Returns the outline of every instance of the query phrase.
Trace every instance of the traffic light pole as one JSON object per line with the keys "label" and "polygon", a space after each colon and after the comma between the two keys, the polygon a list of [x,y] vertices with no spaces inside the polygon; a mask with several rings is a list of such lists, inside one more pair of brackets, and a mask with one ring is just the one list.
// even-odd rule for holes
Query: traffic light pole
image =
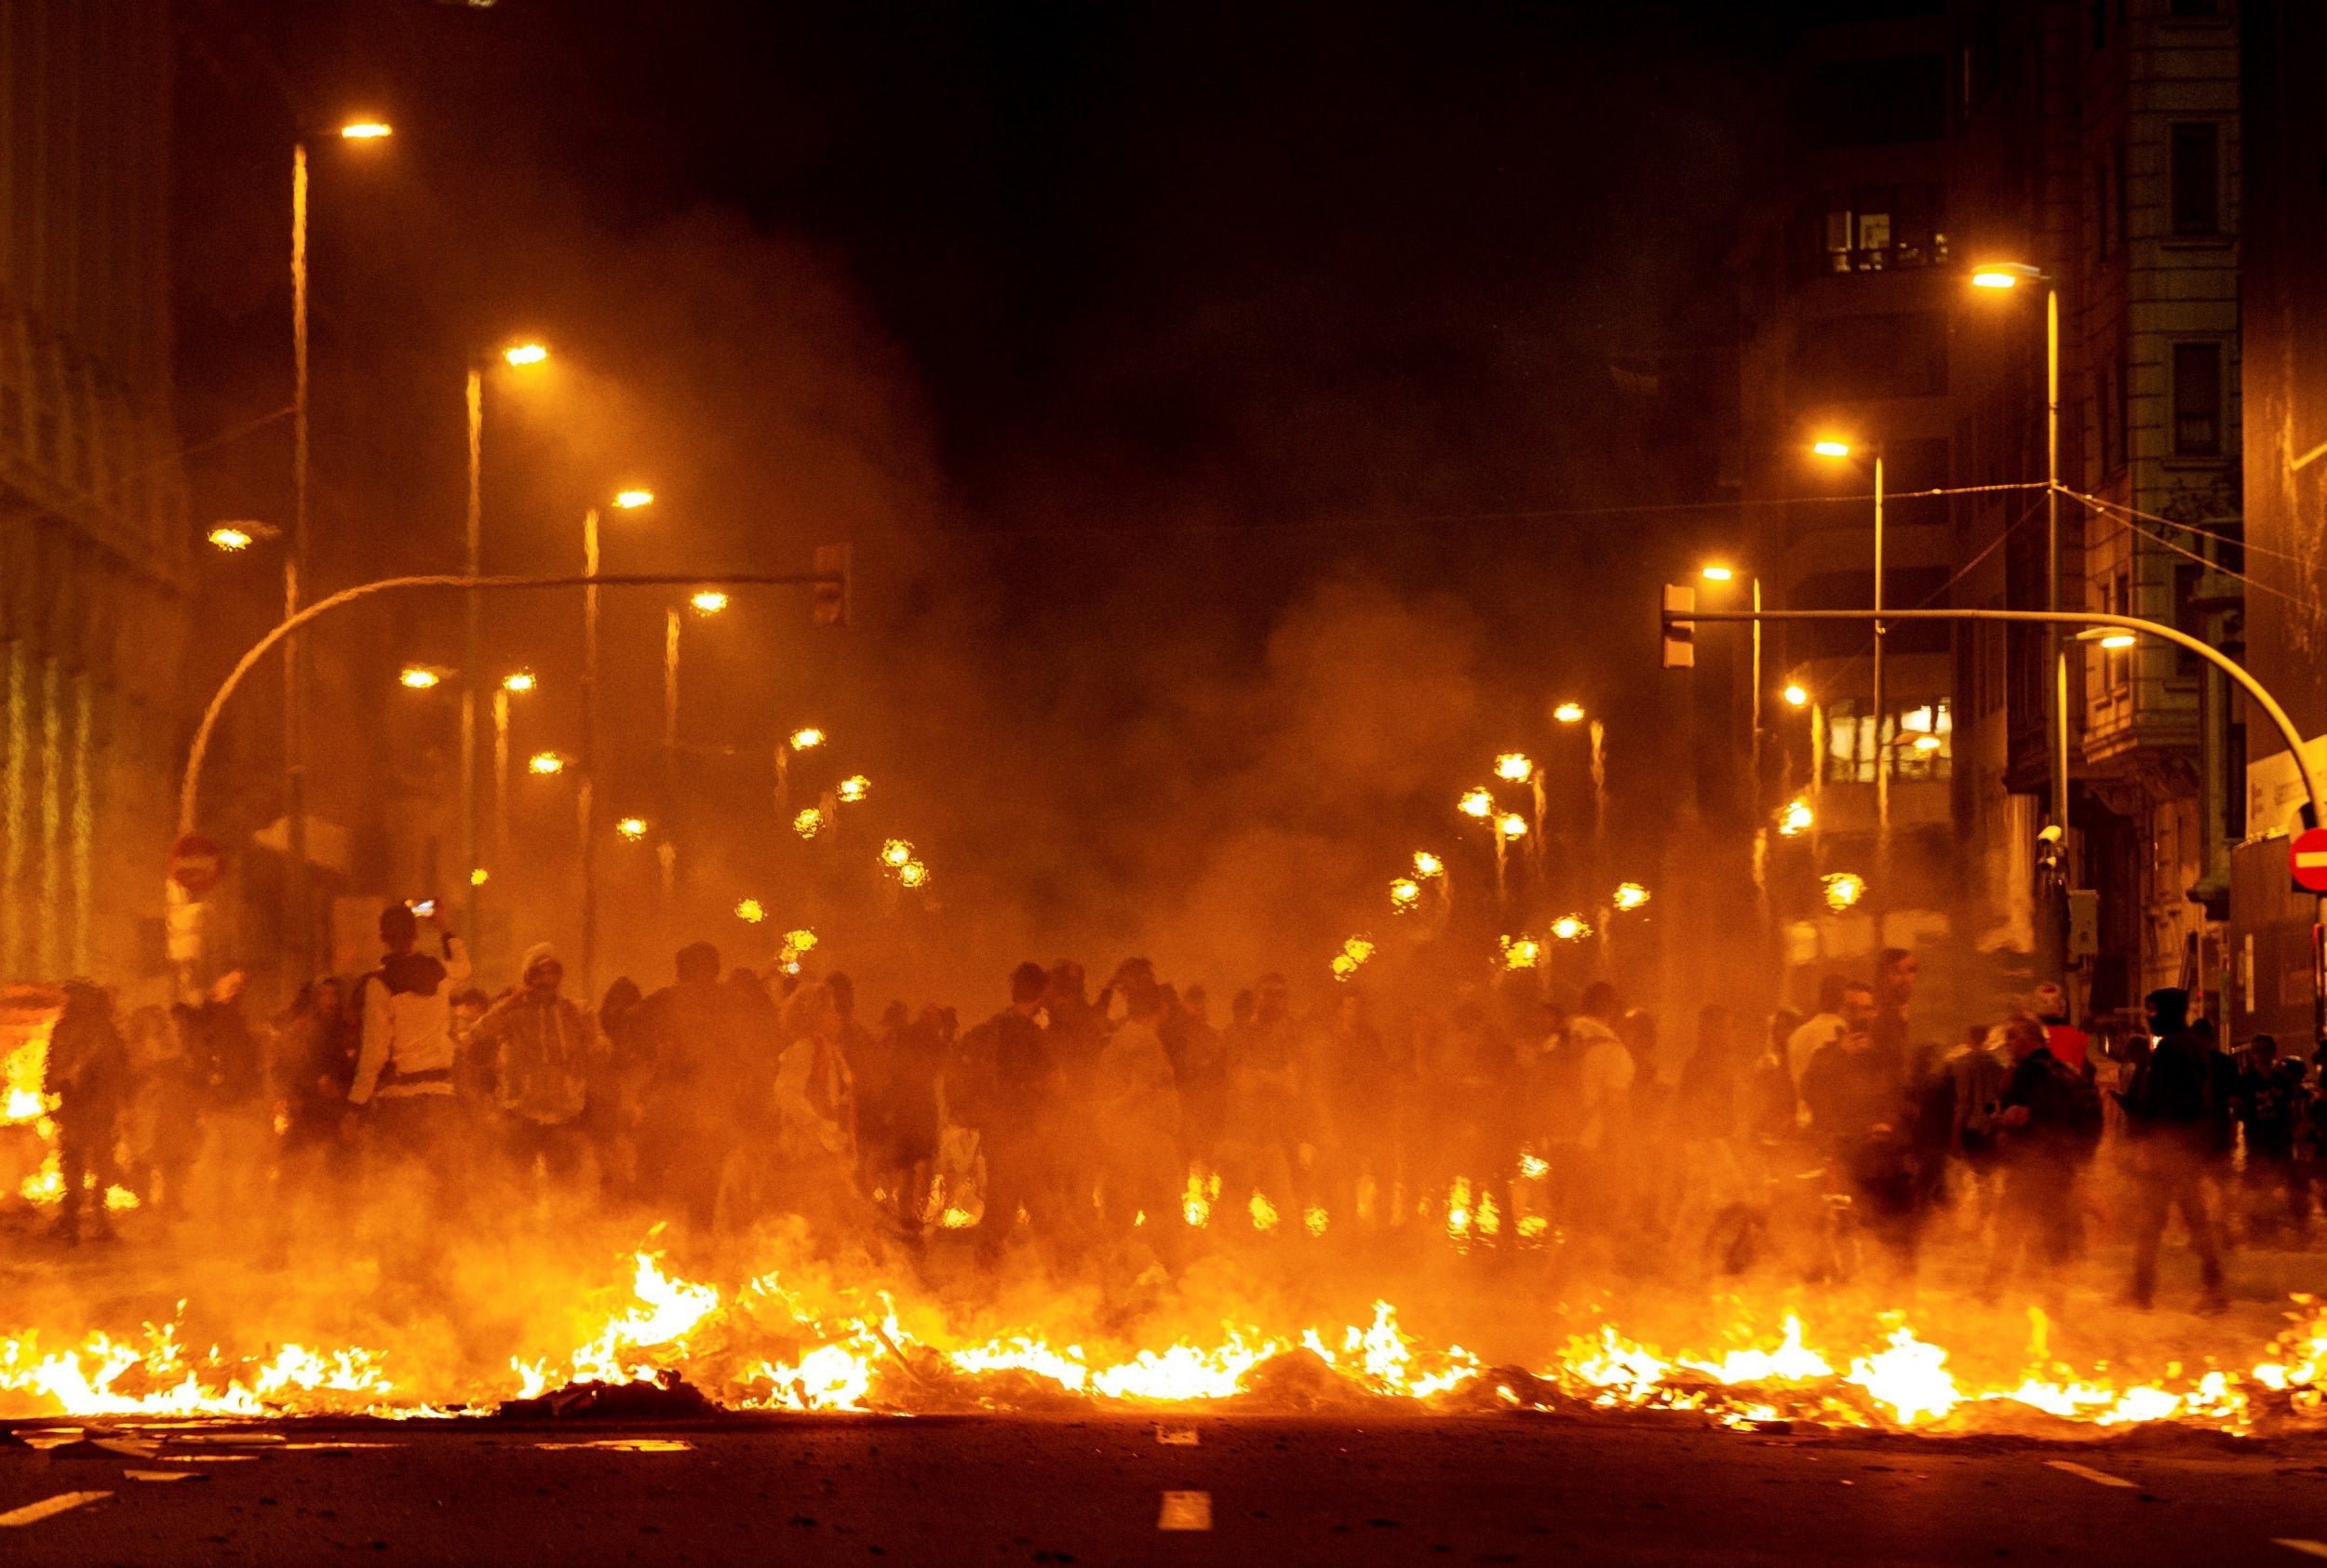
{"label": "traffic light pole", "polygon": [[315,620],[355,602],[382,593],[424,589],[478,592],[520,589],[544,589],[694,586],[800,586],[846,589],[846,575],[828,571],[800,573],[713,572],[601,575],[504,576],[442,574],[390,578],[358,584],[308,604],[275,626],[241,656],[210,698],[191,743],[179,797],[179,834],[195,833],[201,772],[218,720],[246,677],[270,651]]}
{"label": "traffic light pole", "polygon": [[[2287,747],[2303,784],[2306,798],[2302,812],[2307,827],[2327,824],[2327,796],[2299,730],[2280,703],[2245,666],[2204,640],[2169,625],[2139,618],[2101,612],[1950,609],[1884,611],[1882,622],[1995,623],[2119,630],[2166,640],[2206,660],[2243,690],[2268,717]],[[1867,623],[1877,619],[1873,610],[1698,610],[1688,589],[1666,588],[1660,616],[1668,667],[1690,663],[1694,623],[1754,621]],[[2322,897],[2316,911],[2313,933],[2314,1023],[2318,1043],[2327,1046],[2327,897]]]}

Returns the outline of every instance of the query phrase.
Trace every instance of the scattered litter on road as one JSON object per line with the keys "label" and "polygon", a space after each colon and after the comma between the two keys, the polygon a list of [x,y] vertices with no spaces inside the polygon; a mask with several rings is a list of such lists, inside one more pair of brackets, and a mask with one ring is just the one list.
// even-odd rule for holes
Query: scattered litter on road
{"label": "scattered litter on road", "polygon": [[1198,1446],[1200,1442],[1199,1433],[1194,1427],[1171,1427],[1159,1425],[1157,1428],[1157,1441],[1162,1444],[1171,1446]]}
{"label": "scattered litter on road", "polygon": [[0,1528],[23,1527],[85,1506],[112,1498],[113,1493],[106,1491],[75,1491],[55,1494],[0,1515]]}
{"label": "scattered litter on road", "polygon": [[1203,1491],[1166,1491],[1162,1494],[1162,1504],[1157,1528],[1164,1531],[1209,1531],[1212,1527],[1212,1506],[1209,1493]]}
{"label": "scattered litter on road", "polygon": [[652,1439],[607,1439],[603,1440],[569,1441],[545,1441],[533,1445],[536,1449],[552,1451],[566,1450],[594,1450],[643,1454],[690,1452],[694,1445],[685,1441]]}
{"label": "scattered litter on road", "polygon": [[2061,1460],[2050,1460],[2045,1462],[2049,1467],[2101,1485],[2135,1490],[2137,1483],[2114,1475],[2070,1461]]}

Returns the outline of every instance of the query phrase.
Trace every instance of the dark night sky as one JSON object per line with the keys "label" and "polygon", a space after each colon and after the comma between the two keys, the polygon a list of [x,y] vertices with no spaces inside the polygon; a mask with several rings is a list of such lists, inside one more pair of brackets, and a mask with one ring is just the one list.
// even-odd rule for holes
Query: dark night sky
{"label": "dark night sky", "polygon": [[[491,488],[497,565],[551,547],[582,498],[617,476],[607,453],[656,447],[701,516],[751,517],[657,540],[664,559],[792,556],[841,527],[868,555],[865,656],[800,653],[883,735],[877,757],[955,864],[988,866],[1035,932],[1135,926],[1121,904],[1202,898],[1200,839],[1240,843],[1256,829],[1350,844],[1352,816],[1434,830],[1473,752],[1531,739],[1550,697],[1580,692],[1636,717],[1644,766],[1658,744],[1644,612],[1612,628],[1599,605],[1649,585],[1719,515],[1508,517],[1510,512],[1710,498],[1718,446],[1725,251],[1757,156],[1752,129],[1780,27],[1734,5],[907,7],[508,0],[484,9],[398,0],[184,0],[179,179],[182,420],[195,441],[281,405],[280,144],[293,120],[374,107],[399,125],[393,164],[317,164],[318,557],[328,578],[458,547],[460,346],[529,316],[573,345],[603,391],[587,435],[511,424]],[[208,453],[196,466],[197,512],[280,511],[281,452],[266,434]],[[1300,673],[1305,656],[1327,671],[1419,670],[1416,715]],[[1385,767],[1379,734],[1411,724],[1441,756]],[[1648,402],[1620,393],[1610,365],[1660,373],[1666,395]],[[708,673],[710,701],[744,714],[758,697]],[[1331,736],[1303,730],[1303,701],[1350,717]],[[1335,876],[1370,886],[1377,847],[1363,843]]]}

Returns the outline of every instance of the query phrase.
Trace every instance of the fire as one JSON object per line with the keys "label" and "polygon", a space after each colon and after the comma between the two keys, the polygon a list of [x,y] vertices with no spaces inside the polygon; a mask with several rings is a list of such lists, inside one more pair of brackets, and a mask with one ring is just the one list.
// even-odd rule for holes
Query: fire
{"label": "fire", "polygon": [[[579,1382],[630,1384],[681,1375],[730,1409],[907,1413],[918,1408],[1010,1407],[1029,1377],[1073,1397],[1119,1404],[1185,1404],[1253,1394],[1270,1363],[1305,1358],[1367,1396],[1415,1400],[1691,1411],[1733,1427],[1782,1418],[1877,1429],[1971,1432],[2033,1419],[2105,1429],[2172,1420],[2241,1434],[2264,1418],[2319,1422],[2327,1367],[2327,1312],[2314,1303],[2246,1370],[2168,1363],[2159,1377],[2075,1370],[2052,1359],[2038,1313],[2024,1371],[1980,1384],[1966,1380],[1944,1347],[1895,1313],[1858,1326],[1822,1297],[1802,1309],[1828,1314],[1823,1344],[1796,1310],[1757,1331],[1742,1321],[1711,1348],[1660,1348],[1601,1320],[1531,1370],[1490,1367],[1459,1344],[1436,1347],[1405,1330],[1391,1301],[1377,1298],[1364,1320],[1271,1326],[1238,1312],[1209,1331],[1119,1341],[1114,1329],[1083,1335],[1027,1330],[962,1332],[935,1302],[903,1315],[886,1294],[810,1273],[796,1279],[772,1272],[726,1287],[676,1274],[661,1253],[642,1248],[627,1255],[619,1284],[597,1296],[563,1351],[510,1356],[503,1372],[419,1385],[392,1354],[352,1345],[278,1343],[247,1352],[185,1345],[178,1318],[128,1334],[96,1330],[53,1341],[41,1330],[0,1334],[0,1414],[183,1419],[316,1414],[443,1416]],[[1492,1194],[1460,1180],[1446,1196],[1448,1232],[1491,1234]],[[1213,1177],[1191,1172],[1184,1204],[1210,1215]],[[1248,1205],[1257,1229],[1276,1228],[1276,1209],[1258,1192]],[[1305,1209],[1304,1228],[1324,1228],[1324,1209]]]}

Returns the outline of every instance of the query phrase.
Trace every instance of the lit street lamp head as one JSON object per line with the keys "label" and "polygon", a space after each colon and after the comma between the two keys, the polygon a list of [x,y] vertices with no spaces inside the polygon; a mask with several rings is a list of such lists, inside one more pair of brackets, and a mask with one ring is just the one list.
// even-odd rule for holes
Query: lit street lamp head
{"label": "lit street lamp head", "polygon": [[562,772],[566,765],[563,757],[553,752],[541,752],[529,758],[528,766],[531,772],[542,776],[553,776]]}
{"label": "lit street lamp head", "polygon": [[384,140],[393,135],[392,127],[386,123],[374,120],[359,120],[347,123],[340,128],[339,134],[343,140],[360,141]]}
{"label": "lit street lamp head", "polygon": [[869,780],[860,773],[842,780],[836,787],[836,797],[842,803],[859,803],[866,799],[869,793]]}
{"label": "lit street lamp head", "polygon": [[408,690],[431,690],[440,684],[441,677],[437,670],[423,665],[410,665],[401,670],[398,677],[399,683]]}
{"label": "lit street lamp head", "polygon": [[1806,705],[1809,700],[1809,694],[1806,688],[1798,683],[1790,683],[1782,690],[1782,696],[1790,706],[1800,707]]}
{"label": "lit street lamp head", "polygon": [[615,824],[618,835],[627,841],[635,843],[642,839],[647,833],[648,825],[644,818],[634,816],[621,818]]}
{"label": "lit street lamp head", "polygon": [[704,590],[692,595],[689,602],[698,613],[706,616],[717,614],[728,608],[731,599],[726,593],[717,590]]}
{"label": "lit street lamp head", "polygon": [[501,683],[503,690],[513,694],[523,694],[535,690],[537,684],[536,677],[531,671],[519,670],[511,673],[504,677]]}
{"label": "lit street lamp head", "polygon": [[549,356],[546,347],[539,342],[529,342],[512,346],[504,350],[502,356],[506,364],[512,367],[526,367],[537,365],[545,361]]}
{"label": "lit street lamp head", "polygon": [[612,504],[618,509],[628,510],[639,509],[652,503],[654,497],[652,491],[643,489],[627,489],[618,492],[613,499]]}
{"label": "lit street lamp head", "polygon": [[1720,564],[1708,564],[1701,570],[1701,575],[1705,581],[1719,583],[1726,583],[1733,581],[1736,574],[1734,569],[1728,566]]}
{"label": "lit street lamp head", "polygon": [[232,524],[222,524],[212,529],[207,536],[208,543],[220,550],[228,553],[237,553],[248,548],[253,542],[253,535],[242,528]]}
{"label": "lit street lamp head", "polygon": [[2047,281],[2047,276],[2041,269],[2031,264],[2017,262],[1994,262],[1977,265],[1971,274],[1970,282],[1975,288],[2002,291],[2013,289],[2024,283]]}
{"label": "lit street lamp head", "polygon": [[1500,755],[1496,761],[1496,772],[1499,779],[1513,783],[1526,783],[1531,778],[1534,771],[1532,761],[1523,754],[1512,753]]}
{"label": "lit street lamp head", "polygon": [[1500,817],[1496,824],[1498,832],[1506,839],[1514,839],[1524,837],[1527,830],[1527,819],[1515,812],[1508,812]]}
{"label": "lit street lamp head", "polygon": [[1559,704],[1553,711],[1553,717],[1556,722],[1566,725],[1580,722],[1585,717],[1585,710],[1580,704],[1570,701]]}
{"label": "lit street lamp head", "polygon": [[1417,851],[1412,858],[1416,877],[1423,878],[1435,878],[1444,872],[1444,863],[1440,856],[1429,851]]}
{"label": "lit street lamp head", "polygon": [[1849,442],[1837,438],[1823,438],[1813,442],[1810,449],[1815,455],[1834,459],[1847,459],[1852,455],[1853,448]]}
{"label": "lit street lamp head", "polygon": [[788,743],[794,751],[806,751],[823,744],[827,737],[821,729],[811,726],[798,729],[788,737]]}
{"label": "lit street lamp head", "polygon": [[1466,792],[1458,801],[1458,809],[1464,814],[1479,820],[1486,820],[1494,814],[1495,805],[1490,792],[1481,786]]}

